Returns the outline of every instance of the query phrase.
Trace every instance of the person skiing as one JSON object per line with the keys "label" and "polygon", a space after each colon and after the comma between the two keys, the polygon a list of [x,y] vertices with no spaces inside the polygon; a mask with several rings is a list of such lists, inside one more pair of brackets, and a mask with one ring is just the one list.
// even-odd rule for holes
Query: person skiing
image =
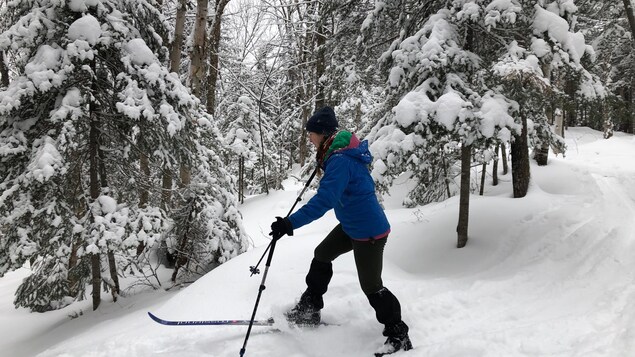
{"label": "person skiing", "polygon": [[301,295],[298,304],[284,315],[291,323],[303,325],[318,325],[321,319],[320,311],[324,306],[323,297],[333,274],[332,263],[337,257],[352,250],[354,255],[360,285],[376,314],[377,320],[384,325],[383,335],[388,339],[376,356],[381,356],[401,350],[411,350],[412,346],[408,333],[409,328],[402,319],[400,303],[393,293],[384,286],[381,278],[384,248],[390,231],[390,225],[376,196],[374,183],[368,168],[372,160],[367,141],[361,141],[351,132],[338,130],[338,122],[332,108],[327,106],[317,110],[310,118],[305,126],[310,141],[317,149],[316,162],[324,172],[317,193],[307,203],[287,218],[277,217],[271,225],[271,235],[275,240],[285,235],[293,236],[295,230],[321,217],[330,209],[334,210],[339,223],[315,249],[313,259],[306,277],[307,288]]}

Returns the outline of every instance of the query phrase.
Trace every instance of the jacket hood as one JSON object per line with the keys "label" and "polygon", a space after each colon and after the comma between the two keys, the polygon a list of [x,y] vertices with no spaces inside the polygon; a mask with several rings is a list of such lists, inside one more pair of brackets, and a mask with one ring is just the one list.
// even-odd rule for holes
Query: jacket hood
{"label": "jacket hood", "polygon": [[339,131],[336,135],[325,156],[325,162],[334,154],[343,154],[353,158],[365,164],[370,164],[372,161],[372,156],[368,148],[368,143],[366,140],[360,141],[355,134],[347,131]]}

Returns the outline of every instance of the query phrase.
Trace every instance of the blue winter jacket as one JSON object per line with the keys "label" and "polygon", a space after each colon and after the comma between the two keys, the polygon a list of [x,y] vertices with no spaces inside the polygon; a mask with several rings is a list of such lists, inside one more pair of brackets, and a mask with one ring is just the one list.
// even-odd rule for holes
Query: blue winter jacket
{"label": "blue winter jacket", "polygon": [[[340,222],[345,233],[355,240],[367,240],[385,237],[390,231],[390,226],[382,208],[377,199],[375,192],[375,186],[367,166],[372,162],[372,157],[368,149],[368,141],[360,141],[352,134],[345,132],[344,137],[351,136],[348,146],[340,149],[331,147],[323,164],[324,174],[320,182],[317,193],[303,206],[289,217],[293,230],[299,228],[321,217],[330,209],[334,209],[336,217]],[[336,135],[342,135],[342,131]]]}

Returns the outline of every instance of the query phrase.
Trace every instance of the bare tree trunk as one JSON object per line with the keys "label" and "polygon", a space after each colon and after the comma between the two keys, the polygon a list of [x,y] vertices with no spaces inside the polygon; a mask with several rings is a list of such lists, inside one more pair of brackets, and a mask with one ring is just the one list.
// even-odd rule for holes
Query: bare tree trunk
{"label": "bare tree trunk", "polygon": [[623,0],[623,2],[625,9],[626,14],[631,30],[632,36],[632,40],[635,41],[635,17],[634,10],[632,5],[631,0]]}
{"label": "bare tree trunk", "polygon": [[244,157],[240,156],[242,157],[239,157],[239,166],[238,168],[239,172],[238,191],[240,202],[240,203],[244,203],[244,186],[245,178],[244,171],[245,173]]}
{"label": "bare tree trunk", "polygon": [[492,185],[497,187],[498,183],[498,167],[499,155],[500,143],[496,145],[495,153],[492,170]]}
{"label": "bare tree trunk", "polygon": [[194,199],[192,198],[188,203],[188,218],[187,218],[185,230],[181,239],[177,252],[176,262],[171,279],[175,284],[179,269],[184,266],[188,263],[188,257],[185,253],[187,249],[189,242],[189,233],[193,217],[194,209]]}
{"label": "bare tree trunk", "polygon": [[101,300],[101,273],[100,254],[90,254],[91,261],[92,281],[92,286],[93,290],[92,295],[92,302],[93,310],[95,310],[99,307]]}
{"label": "bare tree trunk", "polygon": [[361,129],[362,125],[362,118],[361,101],[358,101],[356,105],[355,112],[354,120],[355,128],[356,131]]}
{"label": "bare tree trunk", "polygon": [[[173,262],[174,266],[174,270],[171,281],[176,282],[176,278],[178,274],[178,270],[188,262],[188,258],[185,252],[188,244],[189,238],[190,222],[192,218],[191,215],[194,209],[191,205],[193,204],[193,198],[189,196],[188,201],[183,202],[188,205],[188,218],[186,223],[185,230],[179,241],[177,251],[173,254],[167,254],[168,262]],[[191,173],[189,163],[183,163],[180,168],[180,184],[181,188],[185,188],[191,184]]]}
{"label": "bare tree trunk", "polygon": [[172,189],[173,181],[172,177],[172,173],[170,169],[165,168],[163,172],[162,179],[162,194],[161,198],[162,206],[163,210],[167,211],[171,207]]}
{"label": "bare tree trunk", "polygon": [[7,87],[9,84],[9,74],[8,69],[5,63],[4,52],[0,50],[0,73],[1,81],[0,83],[2,87]]}
{"label": "bare tree trunk", "polygon": [[608,110],[604,110],[604,106],[603,104],[599,111],[602,113],[603,121],[603,135],[604,139],[608,139],[612,137],[614,133],[613,129],[614,125],[608,112]]}
{"label": "bare tree trunk", "polygon": [[214,18],[212,23],[208,49],[209,55],[209,71],[207,83],[207,100],[206,107],[208,113],[215,113],[216,97],[216,89],[218,77],[218,72],[219,58],[218,54],[220,45],[222,16],[225,8],[230,0],[217,0],[215,8]]}
{"label": "bare tree trunk", "polygon": [[[113,302],[117,302],[117,297],[120,292],[120,287],[118,277],[118,273],[114,253],[110,247],[108,247],[107,254],[110,275],[112,280],[111,290],[111,294],[113,298]],[[103,194],[109,191],[108,186],[107,172],[105,165],[105,156],[103,151],[101,148],[101,140],[102,139],[98,138],[98,151],[100,176],[101,192]]]}
{"label": "bare tree trunk", "polygon": [[189,163],[183,163],[180,168],[180,175],[181,187],[186,187],[190,185],[191,183],[191,172],[190,168]]}
{"label": "bare tree trunk", "polygon": [[555,122],[556,134],[564,138],[564,120],[562,112],[563,111],[557,110],[555,116]]}
{"label": "bare tree trunk", "polygon": [[[170,48],[169,61],[170,71],[180,75],[180,68],[182,53],[182,48],[188,0],[178,0],[178,4],[176,10],[174,38]],[[161,204],[162,209],[166,212],[170,211],[173,206],[172,203],[173,173],[171,168],[164,164],[163,168],[162,181]],[[170,254],[166,243],[162,240],[160,252],[160,259],[166,268],[174,268],[175,258]],[[142,249],[138,249],[137,254],[141,253]]]}
{"label": "bare tree trunk", "polygon": [[115,258],[113,250],[108,250],[107,257],[108,257],[109,269],[111,277],[113,284],[111,287],[111,295],[113,298],[113,302],[117,302],[117,298],[120,293],[120,287],[118,277],[117,267]]}
{"label": "bare tree trunk", "polygon": [[511,146],[512,162],[512,174],[513,194],[514,198],[519,198],[523,197],[527,194],[530,180],[530,171],[528,147],[528,140],[527,135],[528,131],[527,124],[527,119],[524,113],[521,112],[522,130],[520,136],[515,136]]}
{"label": "bare tree trunk", "polygon": [[145,151],[145,147],[142,147],[143,152],[140,153],[140,163],[141,177],[142,183],[140,189],[139,208],[146,208],[149,200],[149,193],[148,184],[150,177],[149,159]]}
{"label": "bare tree trunk", "polygon": [[178,74],[180,66],[182,49],[183,37],[186,13],[187,11],[187,0],[179,0],[179,1],[176,13],[175,26],[175,30],[173,42],[171,46],[170,53],[170,70]]}
{"label": "bare tree trunk", "polygon": [[[149,191],[148,187],[150,179],[149,159],[146,153],[146,146],[144,142],[143,131],[140,135],[139,140],[141,144],[140,147],[140,164],[141,176],[140,189],[139,208],[143,209],[147,207],[147,205],[149,198]],[[136,255],[138,256],[142,254],[145,248],[145,243],[141,241],[137,247]]]}
{"label": "bare tree trunk", "polygon": [[302,108],[302,112],[301,121],[302,119],[301,128],[301,134],[299,140],[299,158],[300,164],[302,167],[305,163],[308,156],[308,150],[306,134],[305,127],[309,117],[309,110],[303,104]]}
{"label": "bare tree trunk", "polygon": [[503,164],[503,175],[507,175],[509,171],[509,167],[508,162],[506,145],[503,143],[501,143],[501,156]]}
{"label": "bare tree trunk", "polygon": [[[548,133],[543,133],[534,149],[534,158],[539,166],[545,166],[548,164],[549,146],[549,138]],[[551,66],[550,61],[544,61],[541,65],[542,72],[544,77],[549,81],[551,81],[552,75]],[[547,122],[550,123],[552,120],[551,116],[551,112],[548,107],[550,106],[545,106],[544,111],[547,118]],[[549,99],[545,98],[545,101],[549,101]],[[548,127],[546,130],[550,130]]]}
{"label": "bare tree trunk", "polygon": [[545,138],[541,138],[541,140],[537,147],[535,149],[534,158],[538,165],[541,166],[546,166],[548,162],[549,144],[546,140]]}
{"label": "bare tree trunk", "polygon": [[324,25],[324,20],[321,18],[317,24],[315,42],[315,50],[314,52],[316,56],[315,69],[316,86],[315,107],[316,110],[325,106],[326,105],[325,90],[324,86],[320,79],[324,74],[326,66],[325,55],[325,47],[326,39],[324,35],[325,30]]}
{"label": "bare tree trunk", "polygon": [[565,86],[564,90],[567,95],[566,101],[564,106],[565,110],[564,123],[564,129],[572,125],[575,125],[577,121],[577,115],[576,92],[577,91],[576,84],[572,79],[565,79]]}
{"label": "bare tree trunk", "polygon": [[[99,124],[98,119],[93,112],[94,108],[93,102],[91,102],[90,107],[91,107],[89,141],[89,160],[90,164],[89,173],[89,182],[91,201],[94,202],[98,199],[100,193],[99,174],[99,162],[98,158],[99,136]],[[92,300],[93,310],[95,310],[99,307],[101,300],[101,274],[100,253],[94,253],[90,255],[91,262],[92,282]]]}
{"label": "bare tree trunk", "polygon": [[205,60],[206,46],[206,30],[208,10],[208,0],[197,0],[197,10],[195,22],[193,43],[193,47],[191,55],[190,74],[190,86],[193,94],[200,98],[203,92],[202,87],[202,83],[206,76]]}
{"label": "bare tree trunk", "polygon": [[481,179],[480,184],[480,188],[479,195],[482,196],[483,196],[484,192],[484,190],[486,174],[487,163],[483,163],[482,168]]}
{"label": "bare tree trunk", "polygon": [[468,240],[469,207],[469,197],[470,193],[469,189],[470,185],[471,165],[471,146],[464,145],[461,149],[461,174],[460,195],[459,218],[457,226],[457,236],[458,234],[457,248],[461,248],[465,246]]}
{"label": "bare tree trunk", "polygon": [[[82,218],[86,213],[86,207],[82,198],[84,193],[82,189],[81,181],[82,179],[82,161],[79,159],[80,155],[76,151],[71,154],[73,164],[71,167],[71,180],[67,184],[69,188],[69,201],[71,204],[76,218]],[[69,274],[68,276],[69,294],[74,297],[78,296],[80,290],[79,286],[80,282],[79,276],[73,272],[79,261],[78,252],[83,243],[74,233],[72,240],[71,249],[68,265]]]}
{"label": "bare tree trunk", "polygon": [[[176,11],[174,39],[171,45],[170,54],[170,70],[178,74],[180,71],[180,65],[181,61],[185,22],[188,0],[179,0]],[[162,179],[162,208],[166,211],[171,208],[172,190],[173,183],[172,174],[172,170],[164,165]]]}

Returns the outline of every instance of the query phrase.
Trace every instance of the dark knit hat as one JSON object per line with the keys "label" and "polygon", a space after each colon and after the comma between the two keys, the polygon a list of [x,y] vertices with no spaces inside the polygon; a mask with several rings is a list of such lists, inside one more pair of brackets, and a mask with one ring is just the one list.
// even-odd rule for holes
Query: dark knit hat
{"label": "dark knit hat", "polygon": [[331,107],[326,106],[316,111],[307,122],[305,127],[306,131],[321,134],[328,135],[332,134],[337,131],[338,123],[334,111]]}

